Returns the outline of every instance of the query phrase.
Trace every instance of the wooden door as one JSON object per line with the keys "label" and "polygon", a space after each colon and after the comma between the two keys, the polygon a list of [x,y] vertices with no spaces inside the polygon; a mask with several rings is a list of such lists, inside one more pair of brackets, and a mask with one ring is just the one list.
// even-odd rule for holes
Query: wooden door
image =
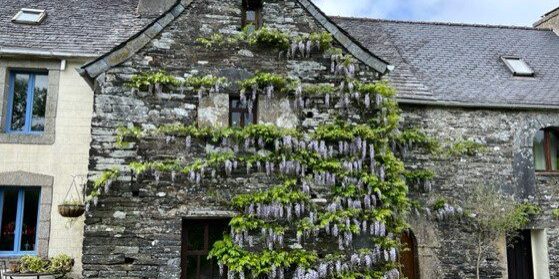
{"label": "wooden door", "polygon": [[513,238],[507,238],[507,260],[509,279],[533,279],[533,266],[532,257],[531,236],[531,232],[528,230],[524,230],[519,233],[519,235]]}
{"label": "wooden door", "polygon": [[215,260],[208,260],[207,257],[215,242],[222,239],[224,233],[228,232],[228,219],[184,219],[182,223],[181,274],[181,279],[218,279],[223,278],[220,274],[219,269]]}
{"label": "wooden door", "polygon": [[399,257],[399,262],[401,265],[401,269],[402,275],[409,279],[419,279],[418,263],[417,254],[417,244],[413,232],[409,231],[402,234],[401,238],[401,242],[404,247],[401,251]]}

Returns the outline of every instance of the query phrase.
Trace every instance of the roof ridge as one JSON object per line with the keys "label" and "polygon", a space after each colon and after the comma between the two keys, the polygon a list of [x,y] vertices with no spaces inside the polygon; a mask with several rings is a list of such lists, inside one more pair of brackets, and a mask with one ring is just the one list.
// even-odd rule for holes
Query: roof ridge
{"label": "roof ridge", "polygon": [[386,22],[397,23],[413,24],[424,25],[435,25],[448,26],[471,27],[496,28],[501,29],[518,29],[523,30],[546,31],[554,31],[550,28],[538,28],[527,26],[500,25],[484,24],[466,23],[462,23],[427,21],[398,20],[390,19],[384,19],[360,17],[334,16],[330,16],[331,18],[336,19],[361,20],[360,21]]}

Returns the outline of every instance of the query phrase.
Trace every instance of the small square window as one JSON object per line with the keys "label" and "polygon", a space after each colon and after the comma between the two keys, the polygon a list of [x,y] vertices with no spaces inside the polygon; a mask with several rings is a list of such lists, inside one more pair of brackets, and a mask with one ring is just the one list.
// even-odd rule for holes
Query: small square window
{"label": "small square window", "polygon": [[241,98],[237,96],[230,96],[229,101],[229,123],[230,127],[244,127],[253,124],[257,123],[256,115],[257,111],[257,100],[241,100]]}
{"label": "small square window", "polygon": [[534,166],[536,171],[551,172],[555,172],[559,171],[559,134],[557,129],[551,128],[547,128],[538,131],[535,136],[533,142],[533,146]]}
{"label": "small square window", "polygon": [[46,14],[45,10],[34,9],[30,9],[22,8],[12,19],[12,21],[16,23],[29,24],[40,24],[43,20],[45,18]]}
{"label": "small square window", "polygon": [[243,0],[242,19],[242,26],[245,27],[250,25],[254,27],[255,29],[259,29],[262,25],[262,8],[263,8],[261,0]]}
{"label": "small square window", "polygon": [[14,71],[10,73],[9,86],[8,107],[5,130],[8,133],[14,133],[31,134],[44,132],[46,119],[46,106],[48,86],[48,74],[43,72],[24,72]]}
{"label": "small square window", "polygon": [[511,72],[516,76],[533,76],[534,72],[527,63],[523,60],[519,58],[515,57],[502,57],[502,59]]}

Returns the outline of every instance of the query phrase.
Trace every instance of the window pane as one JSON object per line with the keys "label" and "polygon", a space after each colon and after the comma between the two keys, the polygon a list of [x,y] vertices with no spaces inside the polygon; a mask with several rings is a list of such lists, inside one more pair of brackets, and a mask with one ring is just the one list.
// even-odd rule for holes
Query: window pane
{"label": "window pane", "polygon": [[219,273],[219,269],[215,261],[216,260],[208,260],[207,257],[203,256],[201,257],[200,258],[200,279],[218,279],[220,278]]}
{"label": "window pane", "polygon": [[247,11],[246,14],[246,19],[248,23],[254,23],[256,20],[256,12],[254,11]]}
{"label": "window pane", "polygon": [[559,140],[556,133],[552,131],[548,134],[550,134],[550,155],[552,170],[558,170],[558,154],[559,144]]}
{"label": "window pane", "polygon": [[536,133],[536,134],[534,138],[533,147],[534,163],[536,171],[537,170],[544,170],[546,169],[546,165],[544,147],[544,132],[545,131],[541,130]]}
{"label": "window pane", "polygon": [[194,224],[188,226],[187,229],[187,250],[191,251],[204,250],[204,234],[205,226],[198,223],[192,223]]}
{"label": "window pane", "polygon": [[186,259],[187,262],[186,267],[186,278],[189,279],[195,279],[199,277],[197,277],[198,269],[198,261],[200,257],[198,256],[187,256]]}
{"label": "window pane", "polygon": [[44,131],[45,125],[45,117],[46,105],[48,82],[48,75],[36,75],[34,87],[33,106],[32,115],[31,130],[40,132]]}
{"label": "window pane", "polygon": [[24,11],[15,19],[19,21],[38,22],[39,19],[42,13],[38,12]]}
{"label": "window pane", "polygon": [[1,226],[0,247],[0,251],[14,251],[15,234],[16,222],[17,206],[18,202],[18,188],[6,188],[3,192],[3,202]]}
{"label": "window pane", "polygon": [[36,187],[25,189],[24,200],[23,218],[22,233],[21,244],[20,251],[34,251],[35,249],[38,216],[40,195],[40,188]]}
{"label": "window pane", "polygon": [[231,126],[233,127],[237,127],[241,126],[241,118],[242,114],[238,112],[233,112],[229,115],[231,115]]}
{"label": "window pane", "polygon": [[12,101],[12,112],[10,124],[10,131],[23,131],[25,126],[25,122],[27,99],[27,94],[29,79],[29,74],[25,74],[17,73],[14,77]]}
{"label": "window pane", "polygon": [[254,123],[254,116],[252,112],[249,112],[244,114],[245,119],[244,120],[245,125],[249,125]]}

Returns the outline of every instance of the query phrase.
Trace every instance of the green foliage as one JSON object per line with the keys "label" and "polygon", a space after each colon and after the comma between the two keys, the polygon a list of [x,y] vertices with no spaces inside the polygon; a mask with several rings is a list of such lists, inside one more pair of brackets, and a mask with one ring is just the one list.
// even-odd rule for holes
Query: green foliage
{"label": "green foliage", "polygon": [[215,47],[219,47],[231,45],[235,44],[239,41],[237,37],[227,37],[223,35],[220,33],[213,33],[209,38],[205,38],[201,37],[196,39],[196,42],[203,45],[204,47],[209,49]]}
{"label": "green foliage", "polygon": [[245,80],[240,82],[240,87],[248,91],[250,91],[254,88],[262,89],[268,86],[274,86],[274,90],[285,93],[292,88],[294,83],[297,83],[290,79],[286,78],[282,75],[271,73],[263,72],[259,72],[251,78]]}
{"label": "green foliage", "polygon": [[15,272],[24,273],[41,273],[64,274],[69,273],[72,269],[74,264],[74,260],[69,256],[64,254],[59,255],[54,257],[49,260],[36,256],[25,255],[18,260],[16,265]]}
{"label": "green foliage", "polygon": [[559,208],[555,208],[557,209],[554,209],[551,211],[553,218],[558,219],[559,219]]}
{"label": "green foliage", "polygon": [[319,95],[334,94],[337,90],[335,86],[331,84],[307,84],[303,86],[303,94],[312,96],[315,95]]}
{"label": "green foliage", "polygon": [[120,171],[119,169],[115,167],[105,171],[96,179],[94,180],[91,191],[90,190],[89,198],[91,198],[96,197],[101,195],[101,188],[106,186],[108,182],[109,184],[113,181],[117,180],[120,175]]}
{"label": "green foliage", "polygon": [[18,263],[18,266],[19,272],[24,273],[43,273],[47,271],[49,266],[49,261],[47,260],[42,259],[41,257],[35,256],[26,255],[19,259],[17,265]]}
{"label": "green foliage", "polygon": [[163,71],[157,71],[159,72],[142,73],[132,76],[131,81],[127,85],[131,88],[135,88],[141,90],[146,90],[150,85],[154,85],[159,84],[165,86],[176,86],[180,85],[180,81],[176,78],[174,76],[170,75]]}
{"label": "green foliage", "polygon": [[214,88],[214,87],[223,85],[227,83],[227,79],[223,77],[219,78],[212,75],[208,75],[204,76],[193,76],[189,77],[184,81],[183,85],[186,87],[190,87],[195,89],[196,90],[202,88]]}
{"label": "green foliage", "polygon": [[350,141],[358,137],[371,142],[379,140],[382,136],[382,130],[378,128],[374,128],[366,124],[351,124],[342,121],[338,121],[333,124],[320,125],[315,131],[312,135],[313,138],[319,140],[323,140],[331,142],[346,141]]}
{"label": "green foliage", "polygon": [[309,195],[298,190],[294,190],[297,182],[296,180],[292,179],[285,181],[283,185],[276,186],[266,191],[262,191],[254,193],[248,194],[244,194],[235,196],[232,201],[232,205],[238,208],[243,208],[251,204],[255,204],[259,203],[266,204],[275,203],[284,204],[288,204],[300,202],[301,203],[307,202],[311,199]]}
{"label": "green foliage", "polygon": [[465,155],[470,156],[474,156],[479,153],[482,153],[486,151],[486,147],[482,144],[470,140],[467,140],[463,141],[459,141],[454,143],[445,150],[445,154],[452,156],[463,156]]}
{"label": "green foliage", "polygon": [[435,174],[432,170],[427,170],[420,169],[420,170],[405,171],[403,174],[407,181],[414,181],[431,180],[434,178]]}
{"label": "green foliage", "polygon": [[356,90],[357,91],[363,94],[379,94],[384,97],[389,98],[394,97],[396,93],[396,91],[384,81],[378,81],[380,82],[370,83],[357,83]]}
{"label": "green foliage", "polygon": [[436,211],[444,208],[447,203],[447,200],[444,198],[440,197],[434,202],[433,206],[433,210]]}
{"label": "green foliage", "polygon": [[250,27],[245,27],[246,40],[250,46],[257,46],[262,48],[266,48],[287,49],[290,45],[290,38],[289,34],[274,28],[263,27],[259,29],[255,30],[251,32],[248,31]]}
{"label": "green foliage", "polygon": [[418,145],[424,147],[431,152],[434,153],[440,150],[440,144],[433,138],[428,136],[424,133],[416,129],[408,129],[403,131],[396,137],[396,141],[401,144],[414,145]]}
{"label": "green foliage", "polygon": [[489,238],[493,239],[496,237],[516,232],[524,227],[530,221],[530,217],[540,213],[540,208],[534,205],[526,203],[522,203],[515,201],[513,197],[507,197],[501,194],[498,190],[493,187],[476,186],[471,190],[469,195],[467,195],[464,207],[470,214],[472,220],[476,223],[476,227],[478,234],[482,239]]}
{"label": "green foliage", "polygon": [[319,45],[321,50],[327,50],[331,47],[333,42],[333,38],[331,34],[328,32],[321,32],[319,33],[311,33],[309,36],[309,40],[318,44]]}
{"label": "green foliage", "polygon": [[225,36],[220,33],[215,33],[207,38],[198,38],[196,42],[208,48],[227,46],[243,42],[251,46],[267,49],[287,50],[292,43],[304,42],[308,40],[319,46],[321,50],[326,51],[330,49],[333,42],[333,38],[331,34],[327,32],[322,32],[312,33],[305,35],[295,35],[293,36],[288,33],[275,28],[271,28],[265,26],[259,29],[255,29],[253,25],[249,25],[244,27],[241,33],[233,36]]}
{"label": "green foliage", "polygon": [[318,257],[316,252],[306,251],[302,249],[287,251],[266,250],[259,253],[255,252],[250,252],[233,243],[229,236],[224,236],[224,239],[215,243],[208,257],[210,259],[217,259],[231,270],[238,272],[247,271],[251,271],[252,278],[257,278],[265,274],[269,274],[274,267],[279,268],[287,268],[293,266],[311,267],[316,262]]}
{"label": "green foliage", "polygon": [[122,126],[117,128],[116,142],[115,145],[118,148],[128,148],[130,145],[130,143],[125,141],[125,138],[141,138],[143,134],[143,130],[139,127],[122,127]]}
{"label": "green foliage", "polygon": [[74,263],[74,259],[73,259],[69,256],[64,254],[60,254],[60,255],[54,257],[50,259],[50,265],[48,268],[48,272],[49,272],[57,274],[64,274],[68,273],[72,270]]}

